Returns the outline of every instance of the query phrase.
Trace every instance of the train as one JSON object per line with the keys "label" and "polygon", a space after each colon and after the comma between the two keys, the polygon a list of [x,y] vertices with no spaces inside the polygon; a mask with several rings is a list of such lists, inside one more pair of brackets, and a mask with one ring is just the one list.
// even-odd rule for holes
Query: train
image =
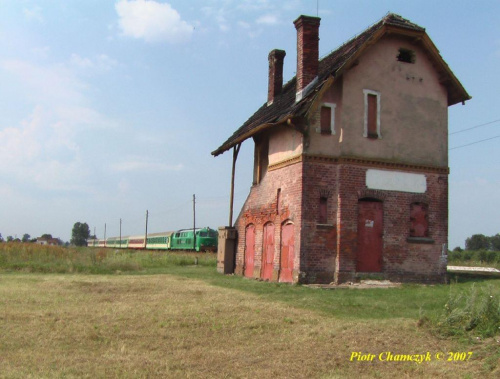
{"label": "train", "polygon": [[87,240],[87,246],[92,247],[96,247],[124,249],[169,250],[194,250],[198,252],[211,251],[217,251],[218,237],[217,231],[208,227],[203,228],[191,229],[183,229],[175,231],[148,234],[146,240],[145,235],[124,236],[120,237],[111,237],[104,239],[91,239]]}

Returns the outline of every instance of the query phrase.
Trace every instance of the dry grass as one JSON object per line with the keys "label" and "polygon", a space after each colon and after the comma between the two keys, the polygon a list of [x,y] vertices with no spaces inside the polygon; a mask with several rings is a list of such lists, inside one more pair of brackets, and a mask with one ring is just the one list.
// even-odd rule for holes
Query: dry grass
{"label": "dry grass", "polygon": [[351,320],[335,318],[318,312],[296,308],[291,305],[261,299],[258,295],[213,286],[201,281],[166,275],[116,276],[9,274],[0,277],[0,377],[18,378],[35,377],[201,377],[330,378],[359,377],[485,377],[499,375],[498,368],[492,372],[485,366],[487,350],[494,342],[477,344],[473,359],[467,362],[428,362],[420,364],[408,362],[349,362],[350,352],[357,351],[376,354],[389,350],[396,354],[436,353],[458,350],[453,341],[437,339],[415,325],[415,321],[406,319],[374,320]]}

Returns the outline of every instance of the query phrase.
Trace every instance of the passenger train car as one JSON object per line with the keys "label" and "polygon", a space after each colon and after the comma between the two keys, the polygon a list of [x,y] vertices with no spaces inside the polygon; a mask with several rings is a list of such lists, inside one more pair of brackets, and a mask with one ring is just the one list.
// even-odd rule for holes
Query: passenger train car
{"label": "passenger train car", "polygon": [[182,229],[177,231],[148,234],[146,241],[144,235],[138,235],[121,237],[112,237],[105,239],[89,239],[87,242],[89,247],[106,247],[113,248],[136,249],[167,250],[183,250],[208,251],[217,251],[218,234],[216,230],[207,227],[194,230],[196,238],[194,239],[193,229]]}

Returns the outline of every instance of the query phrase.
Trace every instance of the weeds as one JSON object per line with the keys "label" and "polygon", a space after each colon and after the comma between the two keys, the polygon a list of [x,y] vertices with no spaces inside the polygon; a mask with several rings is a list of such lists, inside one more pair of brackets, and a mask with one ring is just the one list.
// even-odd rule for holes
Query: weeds
{"label": "weeds", "polygon": [[487,265],[493,267],[500,268],[500,251],[481,250],[473,251],[469,251],[466,250],[462,251],[450,251],[448,254],[448,263],[452,265],[476,266],[482,266]]}
{"label": "weeds", "polygon": [[214,255],[210,254],[182,252],[143,251],[84,248],[69,248],[57,246],[43,246],[30,243],[0,243],[0,270],[48,273],[77,273],[100,274],[109,274],[126,272],[133,273],[162,269],[167,267],[196,265],[205,266],[215,266],[216,262]]}
{"label": "weeds", "polygon": [[435,323],[438,329],[440,334],[451,336],[463,336],[472,331],[477,335],[484,338],[491,337],[500,334],[500,295],[499,291],[494,291],[492,287],[478,288],[473,284],[468,291],[450,295],[442,313]]}

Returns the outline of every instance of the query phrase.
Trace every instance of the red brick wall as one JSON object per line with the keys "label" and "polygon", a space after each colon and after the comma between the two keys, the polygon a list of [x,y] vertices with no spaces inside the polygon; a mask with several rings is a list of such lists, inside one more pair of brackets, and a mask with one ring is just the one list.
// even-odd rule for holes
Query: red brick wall
{"label": "red brick wall", "polygon": [[[278,280],[279,276],[280,238],[282,222],[290,221],[294,223],[295,257],[294,281],[298,281],[298,274],[300,258],[299,254],[301,221],[302,175],[302,163],[298,162],[282,168],[268,171],[260,183],[252,187],[249,195],[236,221],[235,226],[238,231],[238,241],[236,255],[236,273],[242,275],[244,271],[245,237],[245,229],[248,224],[255,224],[255,244],[254,277],[259,278],[261,274],[263,243],[263,229],[265,224],[269,222],[274,223],[275,236],[274,265],[273,280]],[[280,189],[280,204],[277,204],[277,197],[278,189]]]}
{"label": "red brick wall", "polygon": [[[300,269],[302,273],[301,281],[305,283],[329,283],[333,281],[336,266],[337,238],[337,198],[338,194],[337,171],[337,166],[329,162],[304,160],[304,187],[303,202],[304,210],[303,214],[301,255],[302,259]],[[325,197],[327,201],[327,222],[319,225],[319,206],[321,197]]]}
{"label": "red brick wall", "polygon": [[[280,231],[282,223],[289,220],[295,224],[295,247],[294,280],[306,283],[354,282],[364,274],[356,272],[356,261],[358,245],[357,233],[358,201],[363,198],[374,198],[383,202],[383,234],[382,271],[375,276],[398,281],[443,282],[446,274],[446,259],[442,257],[443,244],[447,244],[448,224],[448,191],[447,174],[431,170],[424,172],[415,167],[401,167],[401,172],[416,172],[425,174],[427,179],[427,192],[422,194],[393,191],[372,190],[366,188],[366,171],[370,168],[397,170],[397,167],[374,163],[366,164],[342,162],[333,160],[304,157],[303,161],[267,172],[260,184],[253,186],[245,204],[236,222],[239,237],[236,258],[236,274],[244,273],[245,227],[254,223],[256,232],[254,277],[260,277],[264,224],[273,221],[275,228],[274,271],[272,280],[279,280]],[[408,240],[410,233],[410,205],[414,202],[428,203],[429,240]],[[319,206],[321,197],[327,197],[327,224],[319,224]],[[277,192],[280,187],[280,204],[277,204]]]}
{"label": "red brick wall", "polygon": [[[446,270],[446,260],[441,256],[443,244],[447,244],[448,224],[448,191],[447,174],[432,172],[418,172],[425,174],[427,179],[427,190],[425,194],[420,194],[394,191],[366,190],[366,170],[374,166],[368,167],[345,164],[339,164],[339,194],[338,217],[341,221],[338,226],[338,270],[336,274],[336,282],[353,281],[355,277],[357,246],[357,222],[358,202],[359,198],[370,197],[383,201],[383,221],[384,227],[382,261],[382,275],[388,279],[400,281],[438,282],[445,280]],[[420,240],[408,241],[410,234],[410,205],[414,202],[424,202],[428,204],[429,233],[430,240]],[[405,168],[405,172],[411,171]]]}

